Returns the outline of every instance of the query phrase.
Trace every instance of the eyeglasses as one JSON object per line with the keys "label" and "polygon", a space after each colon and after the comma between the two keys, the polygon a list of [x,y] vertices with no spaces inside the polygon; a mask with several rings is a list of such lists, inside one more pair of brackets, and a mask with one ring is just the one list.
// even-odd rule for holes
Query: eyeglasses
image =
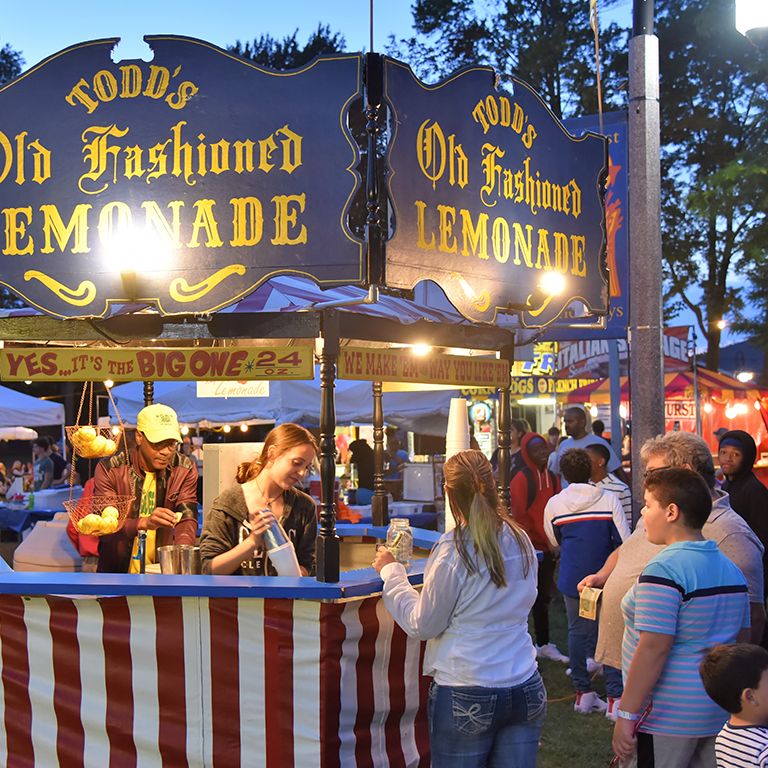
{"label": "eyeglasses", "polygon": [[653,468],[654,469],[648,469],[644,474],[644,478],[648,478],[647,477],[655,472],[671,468],[673,467],[670,465],[665,465],[665,466]]}
{"label": "eyeglasses", "polygon": [[145,440],[152,450],[156,452],[171,451],[176,451],[178,446],[178,441],[171,439],[163,441],[156,443],[149,441],[145,435]]}

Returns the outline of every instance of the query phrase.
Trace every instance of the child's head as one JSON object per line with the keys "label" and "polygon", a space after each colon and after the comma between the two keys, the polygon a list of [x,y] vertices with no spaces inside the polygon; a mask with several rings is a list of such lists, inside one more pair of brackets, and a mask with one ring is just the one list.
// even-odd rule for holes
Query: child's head
{"label": "child's head", "polygon": [[768,650],[756,645],[746,644],[717,645],[709,651],[700,664],[699,671],[706,691],[712,700],[726,711],[751,724],[768,725]]}
{"label": "child's head", "polygon": [[563,476],[569,484],[588,483],[592,472],[592,464],[589,455],[585,450],[578,448],[573,448],[565,451],[562,455],[560,461],[560,469]]}
{"label": "child's head", "polygon": [[645,492],[646,510],[651,510],[657,506],[664,510],[677,509],[679,523],[692,530],[701,530],[711,513],[712,499],[710,491],[702,477],[696,472],[690,469],[678,467],[655,470],[645,477]]}

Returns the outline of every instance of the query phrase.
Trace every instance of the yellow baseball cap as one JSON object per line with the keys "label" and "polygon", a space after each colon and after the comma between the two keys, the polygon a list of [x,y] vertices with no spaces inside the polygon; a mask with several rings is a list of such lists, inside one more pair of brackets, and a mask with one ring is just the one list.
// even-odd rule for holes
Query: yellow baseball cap
{"label": "yellow baseball cap", "polygon": [[171,439],[181,442],[181,437],[176,412],[171,408],[161,404],[153,404],[142,409],[137,415],[137,430],[143,433],[150,442],[157,443]]}

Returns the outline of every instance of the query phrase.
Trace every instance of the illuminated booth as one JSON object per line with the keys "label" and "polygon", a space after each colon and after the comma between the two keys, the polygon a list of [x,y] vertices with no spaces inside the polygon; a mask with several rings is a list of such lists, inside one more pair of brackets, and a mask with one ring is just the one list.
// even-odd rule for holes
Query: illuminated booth
{"label": "illuminated booth", "polygon": [[[340,535],[383,537],[388,513],[383,478],[383,381],[418,381],[499,388],[500,483],[508,502],[509,386],[516,330],[558,323],[578,305],[580,314],[598,319],[607,313],[604,208],[608,140],[591,132],[571,136],[526,84],[516,79],[499,90],[490,68],[469,67],[434,85],[423,85],[404,64],[375,54],[322,56],[296,72],[269,71],[199,40],[150,35],[153,62],[110,60],[116,39],[83,43],[56,54],[0,89],[0,270],[3,283],[43,315],[12,314],[0,319],[1,379],[143,381],[149,403],[154,381],[310,380],[319,362],[322,496],[316,578],[0,573],[0,684],[8,765],[142,764],[228,766],[429,765],[424,679],[419,674],[423,647],[396,628],[380,601],[381,582],[373,570],[340,571]],[[371,382],[376,474],[372,527],[337,526],[333,502],[336,376]],[[324,289],[354,288],[359,295],[282,312],[266,304],[249,311],[226,311],[281,275],[305,278]],[[409,323],[356,311],[390,293],[405,298],[422,281],[433,282],[465,319],[454,323],[424,311]],[[420,361],[391,346],[418,342],[448,350],[480,350],[480,355],[434,354]],[[437,534],[416,531],[416,544],[429,550]],[[420,583],[424,560],[415,563],[410,581]],[[518,317],[518,326],[499,324],[505,314]]]}

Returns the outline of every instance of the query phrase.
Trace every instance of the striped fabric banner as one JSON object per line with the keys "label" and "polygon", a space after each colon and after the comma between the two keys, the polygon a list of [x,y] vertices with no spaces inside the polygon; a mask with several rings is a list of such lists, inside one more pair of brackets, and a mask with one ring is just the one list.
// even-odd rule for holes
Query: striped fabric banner
{"label": "striped fabric banner", "polygon": [[0,595],[0,717],[0,763],[11,768],[135,768],[315,768],[369,767],[378,768],[426,768],[430,765],[426,712],[428,680],[421,675],[423,644],[407,637],[391,620],[379,596],[342,604],[280,599],[145,597],[78,599]]}

